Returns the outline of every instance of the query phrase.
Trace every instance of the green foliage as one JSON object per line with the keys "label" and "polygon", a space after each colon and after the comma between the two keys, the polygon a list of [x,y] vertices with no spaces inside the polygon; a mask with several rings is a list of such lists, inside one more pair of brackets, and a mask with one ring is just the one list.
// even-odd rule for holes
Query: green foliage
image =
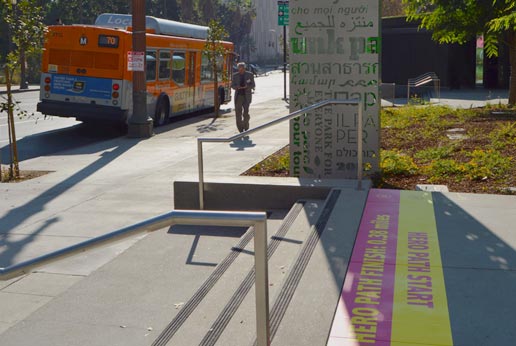
{"label": "green foliage", "polygon": [[510,47],[514,47],[516,43],[516,2],[507,0],[468,0],[460,1],[438,0],[403,0],[409,20],[421,20],[421,27],[432,31],[433,39],[441,43],[456,43],[463,44],[470,40],[474,39],[479,35],[484,35],[485,41],[485,50],[488,57],[497,56],[500,44],[506,44]]}
{"label": "green foliage", "polygon": [[[56,24],[56,19],[61,19],[65,25],[78,24],[93,24],[98,15],[102,13],[130,13],[130,7],[131,1],[123,0],[90,0],[86,1],[80,0],[55,0],[53,1],[46,1],[45,11],[46,15],[45,22],[50,25]],[[158,1],[152,1],[146,0],[147,10],[155,8],[162,9],[159,5]]]}
{"label": "green foliage", "polygon": [[434,159],[427,165],[422,168],[422,172],[429,177],[428,181],[431,183],[442,181],[447,179],[453,176],[461,175],[465,168],[456,161],[452,159]]}
{"label": "green foliage", "polygon": [[492,146],[496,149],[501,149],[507,146],[516,146],[516,123],[508,123],[500,125],[494,130],[489,134],[490,140],[491,138]]}
{"label": "green foliage", "polygon": [[382,150],[380,155],[381,159],[380,166],[383,174],[387,176],[399,175],[406,176],[414,175],[418,173],[418,167],[410,156],[400,151],[396,150]]}
{"label": "green foliage", "polygon": [[434,160],[439,160],[448,159],[455,150],[456,149],[454,145],[445,145],[447,146],[435,147],[422,150],[415,153],[414,157],[424,163],[433,161]]}
{"label": "green foliage", "polygon": [[270,156],[264,160],[252,167],[249,171],[250,175],[267,173],[267,175],[272,174],[272,175],[284,173],[289,171],[290,167],[290,154],[289,150],[281,150],[281,151]]}
{"label": "green foliage", "polygon": [[495,179],[502,178],[512,166],[512,158],[505,157],[497,151],[476,149],[468,155],[471,160],[464,165],[464,170],[467,178],[471,180],[476,180]]}
{"label": "green foliage", "polygon": [[219,75],[222,75],[222,80],[227,80],[228,76],[222,73],[224,64],[224,56],[228,53],[222,42],[228,35],[227,31],[221,24],[221,23],[215,20],[211,20],[209,23],[208,35],[203,52],[203,58],[206,57],[212,69],[214,76],[213,83],[214,81],[214,94],[215,116],[217,118],[220,106],[218,91],[218,85]]}
{"label": "green foliage", "polygon": [[227,52],[225,48],[222,43],[227,37],[228,33],[219,21],[211,20],[208,25],[208,35],[203,52],[209,59],[210,63],[215,64],[217,59],[224,56]]}
{"label": "green foliage", "polygon": [[43,12],[41,7],[37,5],[36,0],[19,0],[16,5],[13,5],[10,0],[0,0],[0,2],[5,9],[4,18],[3,18],[8,26],[8,30],[13,44],[13,48],[9,53],[7,57],[7,63],[13,68],[20,64],[19,58],[21,53],[30,54],[41,52],[44,36],[46,31],[46,27],[43,23]]}
{"label": "green foliage", "polygon": [[381,117],[382,115],[382,125],[387,128],[402,129],[419,124],[425,123],[429,123],[434,126],[443,127],[449,125],[449,122],[445,118],[455,112],[450,107],[444,106],[430,106],[426,107],[414,106],[407,106],[398,108],[382,110]]}

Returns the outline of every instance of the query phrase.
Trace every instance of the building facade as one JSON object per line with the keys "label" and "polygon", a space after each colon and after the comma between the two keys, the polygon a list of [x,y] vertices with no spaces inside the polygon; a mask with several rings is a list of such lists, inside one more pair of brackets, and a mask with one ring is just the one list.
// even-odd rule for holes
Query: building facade
{"label": "building facade", "polygon": [[278,25],[278,6],[276,0],[253,0],[253,3],[256,10],[256,17],[253,23],[251,34],[255,45],[255,50],[251,54],[251,62],[253,62],[264,65],[279,65],[282,63],[283,41],[283,27]]}

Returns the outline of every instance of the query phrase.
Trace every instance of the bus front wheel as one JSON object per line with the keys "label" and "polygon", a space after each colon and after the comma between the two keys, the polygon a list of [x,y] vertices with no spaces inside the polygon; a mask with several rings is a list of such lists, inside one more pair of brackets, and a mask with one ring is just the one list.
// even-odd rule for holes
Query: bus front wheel
{"label": "bus front wheel", "polygon": [[165,125],[168,122],[169,118],[169,114],[170,108],[168,99],[162,98],[158,103],[153,121],[154,121],[154,126],[156,127]]}

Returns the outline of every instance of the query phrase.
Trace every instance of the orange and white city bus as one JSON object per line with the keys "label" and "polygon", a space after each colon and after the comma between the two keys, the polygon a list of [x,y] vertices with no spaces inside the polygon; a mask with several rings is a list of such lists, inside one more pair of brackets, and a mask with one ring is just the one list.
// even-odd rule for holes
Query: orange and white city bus
{"label": "orange and white city bus", "polygon": [[[109,121],[126,122],[132,114],[132,69],[139,64],[132,51],[131,15],[115,14],[101,14],[93,25],[49,26],[43,53],[40,100],[36,109],[44,114],[65,117],[73,117],[81,121]],[[203,52],[209,28],[151,17],[146,17],[147,32],[146,37],[147,51],[145,56],[147,88],[147,114],[153,119],[156,127],[166,123],[170,117],[212,107],[214,106],[214,94],[213,69]],[[218,62],[227,78],[218,78],[219,101],[222,104],[231,100],[230,83],[234,56],[234,45],[229,42],[223,42],[227,55]]]}

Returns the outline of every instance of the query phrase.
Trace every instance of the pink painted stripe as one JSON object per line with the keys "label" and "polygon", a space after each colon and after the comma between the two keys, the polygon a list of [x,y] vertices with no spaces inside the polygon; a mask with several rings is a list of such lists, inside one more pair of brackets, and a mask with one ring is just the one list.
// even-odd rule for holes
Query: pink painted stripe
{"label": "pink painted stripe", "polygon": [[[392,190],[370,190],[350,262],[330,335],[330,339],[333,343],[341,338],[348,341],[355,337],[362,336],[366,342],[355,341],[354,345],[383,345],[391,340],[396,254],[400,197],[400,191]],[[364,317],[370,312],[369,320],[362,320],[370,322],[373,317],[374,323],[352,323],[352,317]],[[380,220],[388,219],[388,223],[376,223]],[[364,267],[364,261],[370,262]],[[371,265],[373,261],[377,266]]]}

